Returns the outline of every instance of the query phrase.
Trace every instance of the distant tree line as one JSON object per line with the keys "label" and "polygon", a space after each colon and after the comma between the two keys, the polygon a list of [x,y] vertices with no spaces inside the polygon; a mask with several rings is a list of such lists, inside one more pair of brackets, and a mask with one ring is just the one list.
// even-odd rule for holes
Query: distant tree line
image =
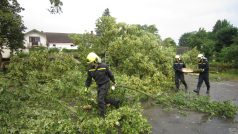
{"label": "distant tree line", "polygon": [[179,42],[179,46],[183,46],[191,48],[196,48],[200,51],[205,54],[205,56],[209,58],[210,60],[214,60],[219,62],[230,63],[236,66],[238,66],[238,28],[234,26],[228,21],[225,19],[223,20],[218,20],[213,27],[213,31],[207,31],[203,28],[199,28],[199,29],[200,30],[191,32],[185,33],[180,37]]}

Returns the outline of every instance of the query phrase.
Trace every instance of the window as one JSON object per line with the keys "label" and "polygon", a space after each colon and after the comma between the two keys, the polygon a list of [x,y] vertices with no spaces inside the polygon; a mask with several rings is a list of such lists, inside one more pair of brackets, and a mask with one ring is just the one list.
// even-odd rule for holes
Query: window
{"label": "window", "polygon": [[39,45],[40,43],[40,37],[38,37],[30,36],[29,38],[29,42],[33,43],[31,44],[34,45]]}

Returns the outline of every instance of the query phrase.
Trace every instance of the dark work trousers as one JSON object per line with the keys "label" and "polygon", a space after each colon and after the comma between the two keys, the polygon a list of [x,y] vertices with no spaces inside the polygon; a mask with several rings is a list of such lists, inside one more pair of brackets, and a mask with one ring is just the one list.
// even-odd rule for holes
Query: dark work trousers
{"label": "dark work trousers", "polygon": [[186,91],[187,89],[187,85],[184,78],[184,74],[182,73],[175,73],[175,83],[177,90],[179,90],[180,84],[179,80],[180,81],[181,81],[185,87]]}
{"label": "dark work trousers", "polygon": [[203,73],[205,74],[199,74],[199,77],[197,87],[197,91],[199,91],[203,82],[204,80],[207,88],[207,91],[211,90],[210,89],[209,76],[209,74],[207,73]]}
{"label": "dark work trousers", "polygon": [[116,107],[118,107],[119,103],[119,101],[117,100],[115,100],[107,98],[109,87],[110,89],[110,82],[108,82],[102,85],[98,85],[98,94],[97,98],[98,96],[97,100],[98,102],[99,112],[100,116],[104,117],[106,112],[106,104],[110,104]]}

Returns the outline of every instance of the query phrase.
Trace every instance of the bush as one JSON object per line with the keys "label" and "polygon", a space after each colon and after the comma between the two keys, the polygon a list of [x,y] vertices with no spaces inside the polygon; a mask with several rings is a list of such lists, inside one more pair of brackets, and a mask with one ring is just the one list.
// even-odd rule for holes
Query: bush
{"label": "bush", "polygon": [[[85,67],[79,63],[74,61],[69,53],[49,53],[45,50],[41,51],[31,51],[28,55],[12,57],[9,67],[9,72],[6,78],[1,78],[0,103],[0,129],[0,133],[81,133],[79,132],[87,133],[118,132],[116,131],[142,133],[151,133],[151,128],[146,119],[141,116],[141,108],[137,104],[139,100],[135,99],[129,103],[123,103],[121,108],[116,110],[114,107],[108,107],[106,120],[98,118],[98,111],[96,99],[95,85],[92,85],[90,94],[84,92]],[[112,94],[121,98],[125,98],[125,102],[130,102],[126,99],[132,95],[123,94],[118,90]],[[111,125],[116,121],[121,122],[120,126]],[[85,109],[86,107],[90,106],[90,109]]]}
{"label": "bush", "polygon": [[62,75],[68,71],[77,70],[79,69],[78,64],[74,61],[72,56],[66,54],[48,53],[48,52],[44,50],[42,51],[33,51],[24,57],[16,56],[12,57],[8,68],[9,70],[8,77],[13,80],[11,81],[14,82],[18,82],[22,84],[22,83],[27,82],[32,82],[36,81],[40,83],[43,83],[50,82],[54,79],[59,78],[61,78]]}
{"label": "bush", "polygon": [[217,58],[221,60],[220,61],[227,63],[231,63],[236,67],[238,67],[238,54],[237,56],[238,50],[238,45],[231,45],[233,46],[223,48],[221,51],[220,55],[219,53],[219,58]]}
{"label": "bush", "polygon": [[187,68],[193,68],[193,69],[197,68],[197,62],[198,64],[197,57],[200,52],[195,48],[191,49],[193,50],[188,51],[182,55],[182,59],[185,63]]}
{"label": "bush", "polygon": [[220,102],[212,101],[206,96],[200,96],[188,94],[181,92],[174,94],[163,94],[159,96],[158,95],[157,103],[167,107],[171,107],[174,106],[180,109],[187,110],[192,110],[207,113],[212,116],[216,116],[230,119],[235,117],[237,112],[238,112],[238,107],[234,104],[229,101]]}
{"label": "bush", "polygon": [[137,134],[144,133],[148,134],[151,133],[151,127],[147,122],[147,121],[141,114],[142,111],[140,111],[141,108],[137,106],[131,108],[131,107],[126,106],[121,108],[117,110],[114,110],[110,113],[109,113],[105,119],[106,120],[103,120],[97,117],[93,118],[89,120],[85,120],[80,124],[81,132],[85,134],[89,134],[94,133],[92,134],[111,133],[120,133]]}

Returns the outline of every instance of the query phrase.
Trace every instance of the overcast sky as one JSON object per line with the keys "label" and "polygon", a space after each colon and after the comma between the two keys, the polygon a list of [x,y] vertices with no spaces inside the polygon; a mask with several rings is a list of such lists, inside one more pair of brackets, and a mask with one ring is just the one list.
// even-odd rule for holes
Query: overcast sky
{"label": "overcast sky", "polygon": [[145,24],[150,25],[155,24],[158,29],[162,39],[169,37],[173,38],[177,42],[181,35],[186,32],[197,31],[200,27],[204,28],[208,31],[210,31],[218,19],[226,19],[235,26],[238,27],[238,0],[62,0],[63,4],[63,13],[51,15],[47,10],[50,6],[49,0],[17,0],[25,10],[21,13],[25,25],[28,29],[26,31],[34,29],[47,32],[81,33],[88,32],[95,30],[95,22],[102,14],[106,8],[109,8],[111,16],[115,17],[117,22],[124,22],[128,24]]}

